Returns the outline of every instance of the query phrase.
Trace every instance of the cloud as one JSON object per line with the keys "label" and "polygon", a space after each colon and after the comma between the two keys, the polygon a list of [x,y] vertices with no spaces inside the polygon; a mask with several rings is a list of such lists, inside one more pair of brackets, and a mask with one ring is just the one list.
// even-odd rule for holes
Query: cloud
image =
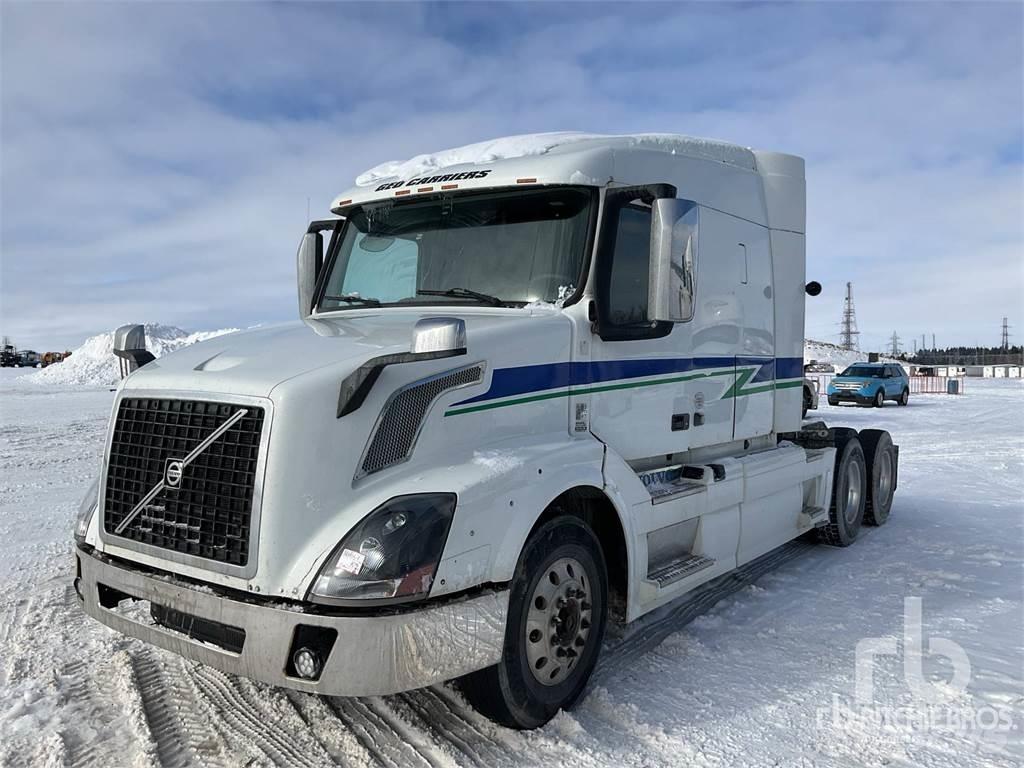
{"label": "cloud", "polygon": [[664,5],[638,6],[525,5],[202,4],[6,4],[2,4],[0,152],[0,322],[21,345],[50,349],[75,344],[82,336],[129,321],[153,319],[193,329],[284,320],[294,315],[294,249],[305,225],[307,197],[315,217],[358,173],[378,163],[506,134],[549,130],[676,131],[802,154],[809,160],[808,270],[827,290],[808,305],[808,333],[822,338],[836,335],[844,282],[854,281],[861,330],[868,341],[933,332],[945,343],[995,342],[1001,316],[1021,317],[1024,196],[1022,185],[1022,8],[1017,4],[887,5]]}

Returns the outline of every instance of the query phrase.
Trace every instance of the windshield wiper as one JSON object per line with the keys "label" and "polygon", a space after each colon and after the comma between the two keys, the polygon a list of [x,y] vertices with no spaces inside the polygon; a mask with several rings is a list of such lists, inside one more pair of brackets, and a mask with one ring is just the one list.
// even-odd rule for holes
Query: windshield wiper
{"label": "windshield wiper", "polygon": [[325,295],[324,298],[328,300],[350,303],[359,303],[366,306],[377,307],[381,306],[380,300],[373,298],[359,296],[358,294],[345,294],[343,295]]}
{"label": "windshield wiper", "polygon": [[440,290],[429,290],[421,289],[417,290],[417,295],[430,295],[469,298],[494,306],[507,306],[509,302],[498,297],[464,288],[460,287]]}

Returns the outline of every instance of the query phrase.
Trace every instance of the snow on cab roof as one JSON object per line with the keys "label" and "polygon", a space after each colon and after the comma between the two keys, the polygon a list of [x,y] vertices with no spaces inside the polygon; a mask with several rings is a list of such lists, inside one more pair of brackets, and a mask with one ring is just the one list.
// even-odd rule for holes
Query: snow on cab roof
{"label": "snow on cab roof", "polygon": [[413,178],[455,166],[489,164],[497,161],[536,156],[565,151],[582,151],[599,147],[614,149],[643,148],[708,159],[750,169],[756,168],[754,154],[750,149],[726,142],[674,134],[653,133],[626,135],[607,135],[578,132],[553,132],[504,137],[432,153],[419,155],[405,161],[389,161],[378,165],[357,176],[356,187],[367,187],[394,180]]}

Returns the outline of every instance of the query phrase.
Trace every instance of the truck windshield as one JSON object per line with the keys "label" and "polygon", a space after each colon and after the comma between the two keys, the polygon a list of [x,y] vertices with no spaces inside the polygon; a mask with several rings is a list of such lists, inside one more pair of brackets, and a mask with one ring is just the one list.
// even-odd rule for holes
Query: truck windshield
{"label": "truck windshield", "polygon": [[318,307],[320,311],[414,303],[474,303],[515,306],[537,301],[559,303],[574,294],[581,279],[595,190],[581,187],[563,187],[554,189],[509,191],[405,201],[387,201],[359,206],[348,212],[341,240],[331,260]]}

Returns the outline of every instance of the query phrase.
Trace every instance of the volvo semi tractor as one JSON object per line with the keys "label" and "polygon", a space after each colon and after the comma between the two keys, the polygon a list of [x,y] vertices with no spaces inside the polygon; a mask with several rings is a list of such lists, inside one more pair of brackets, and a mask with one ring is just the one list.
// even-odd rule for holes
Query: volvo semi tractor
{"label": "volvo semi tractor", "polygon": [[117,334],[116,351],[133,369],[117,390],[98,479],[82,502],[75,530],[75,584],[86,613],[113,629],[229,673],[309,693],[349,696],[388,694],[455,679],[473,704],[496,721],[518,728],[538,727],[579,698],[595,665],[608,622],[631,622],[805,533],[837,547],[852,544],[863,524],[885,523],[897,484],[898,451],[886,431],[835,429],[802,421],[805,294],[821,290],[805,279],[805,177],[801,157],[674,135],[602,136],[544,135],[504,142],[505,151],[451,151],[365,176],[331,203],[332,218],[311,222],[298,248],[298,321],[215,338],[154,360],[130,327]]}

